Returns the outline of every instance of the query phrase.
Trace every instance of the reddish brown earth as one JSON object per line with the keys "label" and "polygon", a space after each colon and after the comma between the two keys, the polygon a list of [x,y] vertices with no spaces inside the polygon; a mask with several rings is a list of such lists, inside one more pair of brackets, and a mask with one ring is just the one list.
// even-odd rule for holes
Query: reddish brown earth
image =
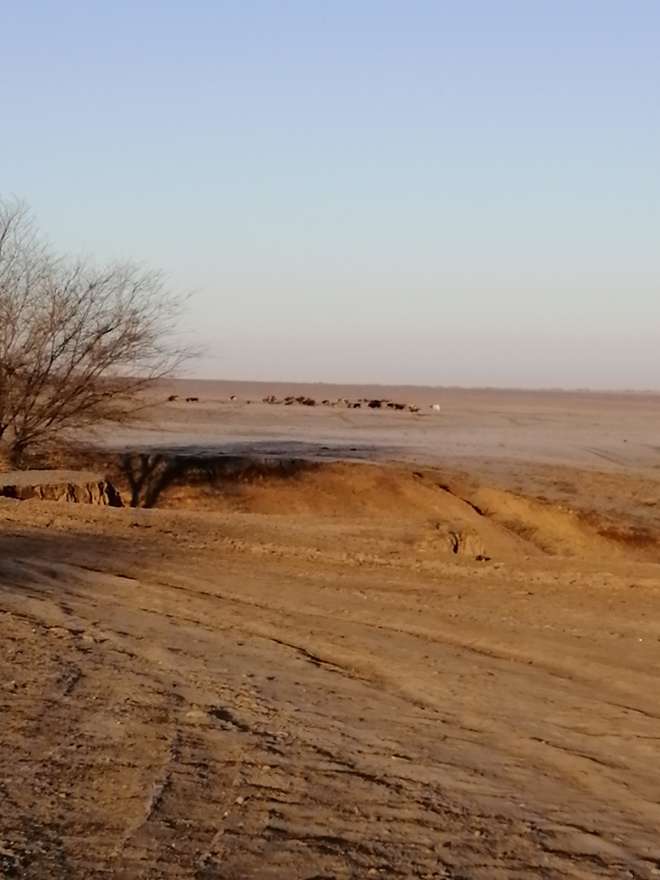
{"label": "reddish brown earth", "polygon": [[[281,458],[190,461],[161,480],[149,510],[0,498],[0,876],[34,878],[391,878],[654,878],[660,876],[660,618],[660,486],[651,464],[584,467],[567,422],[563,462],[473,456],[439,465],[293,461]],[[105,457],[126,501],[138,465],[151,465],[149,480],[169,464],[150,452],[145,459]]]}

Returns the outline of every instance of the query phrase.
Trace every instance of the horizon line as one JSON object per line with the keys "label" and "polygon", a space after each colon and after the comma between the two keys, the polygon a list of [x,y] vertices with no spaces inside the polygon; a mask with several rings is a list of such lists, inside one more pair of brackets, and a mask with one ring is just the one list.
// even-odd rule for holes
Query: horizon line
{"label": "horizon line", "polygon": [[660,396],[660,387],[597,388],[586,386],[524,386],[502,385],[471,385],[453,384],[449,385],[406,382],[310,380],[295,379],[250,379],[230,377],[186,376],[182,375],[165,378],[159,381],[222,383],[230,383],[260,385],[320,386],[425,389],[438,391],[493,392],[531,393],[600,394],[604,395],[613,394],[646,395]]}

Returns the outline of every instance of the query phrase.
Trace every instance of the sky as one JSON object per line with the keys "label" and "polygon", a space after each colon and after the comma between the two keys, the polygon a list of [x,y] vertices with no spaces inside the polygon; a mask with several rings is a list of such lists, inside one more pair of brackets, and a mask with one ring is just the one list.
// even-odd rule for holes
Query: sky
{"label": "sky", "polygon": [[181,332],[204,351],[187,373],[216,378],[526,387],[660,388],[660,3],[655,0],[389,0],[157,0],[29,0],[4,8],[0,42],[0,193],[27,199],[52,243],[67,253],[140,260],[165,272],[173,289],[192,293]]}

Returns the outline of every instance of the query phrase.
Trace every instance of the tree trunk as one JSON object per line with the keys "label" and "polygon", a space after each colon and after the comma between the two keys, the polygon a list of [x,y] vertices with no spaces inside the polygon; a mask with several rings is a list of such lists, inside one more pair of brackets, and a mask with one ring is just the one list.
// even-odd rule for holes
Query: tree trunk
{"label": "tree trunk", "polygon": [[17,440],[10,440],[12,441],[0,443],[0,466],[6,466],[6,469],[21,469],[23,465],[26,451],[26,444]]}
{"label": "tree trunk", "polygon": [[12,457],[10,444],[0,438],[0,471],[10,470],[12,467],[11,461]]}

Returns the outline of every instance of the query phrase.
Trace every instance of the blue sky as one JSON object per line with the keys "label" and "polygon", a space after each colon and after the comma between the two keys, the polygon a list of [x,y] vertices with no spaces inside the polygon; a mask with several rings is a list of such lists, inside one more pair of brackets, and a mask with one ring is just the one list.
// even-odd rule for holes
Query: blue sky
{"label": "blue sky", "polygon": [[519,386],[660,387],[660,3],[643,0],[453,0],[378,0],[236,0],[232,2],[85,2],[29,0],[3,12],[0,53],[3,88],[0,148],[0,192],[25,197],[58,247],[104,258],[133,257],[165,270],[174,286],[194,291],[185,331],[206,348],[193,372],[216,377]]}

